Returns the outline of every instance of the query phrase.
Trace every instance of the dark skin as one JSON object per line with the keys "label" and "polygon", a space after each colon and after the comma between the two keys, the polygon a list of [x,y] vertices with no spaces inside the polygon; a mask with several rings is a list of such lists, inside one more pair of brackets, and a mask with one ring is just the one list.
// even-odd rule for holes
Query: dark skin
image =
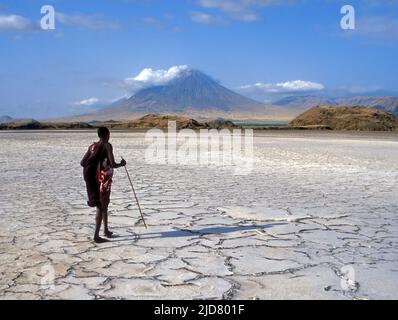
{"label": "dark skin", "polygon": [[[99,236],[102,221],[104,224],[104,235],[109,238],[111,238],[113,233],[109,231],[108,224],[108,208],[103,208],[97,207],[96,212],[96,225],[94,237],[94,242],[99,243],[107,241]],[[111,167],[115,169],[122,167],[126,165],[126,161],[123,159],[120,163],[116,163],[114,158],[112,145],[109,143],[110,133],[105,136],[99,139],[104,144],[107,155],[107,158]]]}

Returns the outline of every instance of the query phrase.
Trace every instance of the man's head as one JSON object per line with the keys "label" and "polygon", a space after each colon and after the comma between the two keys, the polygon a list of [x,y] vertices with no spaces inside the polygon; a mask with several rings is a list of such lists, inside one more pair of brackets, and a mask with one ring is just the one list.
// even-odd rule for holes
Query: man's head
{"label": "man's head", "polygon": [[106,142],[108,142],[108,141],[110,137],[110,132],[108,128],[104,127],[100,127],[99,129],[98,127],[98,137],[102,140]]}

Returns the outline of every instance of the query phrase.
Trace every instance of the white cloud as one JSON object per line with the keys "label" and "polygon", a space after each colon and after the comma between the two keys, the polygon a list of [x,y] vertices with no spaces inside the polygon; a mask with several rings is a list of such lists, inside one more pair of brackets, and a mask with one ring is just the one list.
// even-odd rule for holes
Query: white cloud
{"label": "white cloud", "polygon": [[219,0],[199,0],[199,5],[205,8],[219,9],[220,10],[224,12],[238,12],[243,10],[248,6],[247,1]]}
{"label": "white cloud", "polygon": [[[110,21],[104,19],[99,15],[71,15],[65,14],[61,12],[56,12],[56,18],[59,23],[69,26],[86,29],[97,30],[103,30],[108,29],[113,30],[118,28],[119,26],[116,22]],[[0,14],[0,32],[14,32],[33,31],[40,30],[40,24],[22,16],[13,14]]]}
{"label": "white cloud", "polygon": [[254,13],[250,12],[246,12],[248,13],[243,13],[235,17],[235,19],[246,22],[253,22],[258,21],[263,19],[258,15]]}
{"label": "white cloud", "polygon": [[70,15],[60,12],[56,12],[56,19],[61,23],[65,25],[79,28],[95,30],[114,30],[120,28],[117,22],[105,20],[103,17],[97,14],[89,15]]}
{"label": "white cloud", "polygon": [[143,20],[145,24],[149,25],[156,28],[160,28],[162,27],[162,23],[159,19],[152,17],[145,17]]}
{"label": "white cloud", "polygon": [[179,33],[184,31],[183,30],[181,27],[175,26],[171,28],[171,32],[175,33]]}
{"label": "white cloud", "polygon": [[366,37],[373,40],[398,40],[398,20],[387,17],[379,16],[369,16],[357,19],[357,25],[355,30],[351,34],[362,36]]}
{"label": "white cloud", "polygon": [[210,25],[213,24],[226,24],[226,22],[224,19],[219,16],[217,16],[201,12],[191,12],[191,20],[198,23]]}
{"label": "white cloud", "polygon": [[157,85],[162,85],[167,83],[177,78],[189,69],[189,67],[185,65],[181,65],[177,66],[173,66],[167,70],[154,70],[151,68],[146,68],[141,71],[137,76],[130,78],[126,78],[124,81],[124,85],[127,90],[132,93],[145,88]]}
{"label": "white cloud", "polygon": [[26,18],[18,15],[12,14],[7,15],[1,14],[0,15],[0,32],[15,32],[28,31],[32,31],[38,28],[38,25],[36,25]]}
{"label": "white cloud", "polygon": [[287,93],[285,94],[294,93],[301,93],[319,91],[323,90],[325,87],[321,84],[313,82],[300,80],[293,80],[295,81],[290,81],[273,84],[257,83],[250,85],[241,86],[238,91],[244,92],[250,94],[274,94]]}
{"label": "white cloud", "polygon": [[270,6],[292,4],[297,2],[300,0],[198,0],[198,4],[203,8],[217,10],[232,19],[247,22],[252,22],[256,21],[261,20],[261,16],[256,13],[256,9],[259,7],[265,7]]}
{"label": "white cloud", "polygon": [[80,106],[87,107],[92,106],[99,103],[101,101],[98,98],[94,97],[86,99],[85,99],[74,103],[75,106]]}
{"label": "white cloud", "polygon": [[151,17],[146,17],[142,19],[142,20],[144,24],[156,29],[168,31],[175,33],[181,32],[182,28],[176,25],[171,25],[174,21],[174,17],[172,15],[168,14],[164,14],[161,18]]}
{"label": "white cloud", "polygon": [[371,6],[388,5],[396,5],[398,4],[398,0],[363,0],[363,2],[367,5]]}
{"label": "white cloud", "polygon": [[296,80],[294,81],[290,81],[282,83],[277,83],[275,86],[276,89],[279,90],[278,89],[283,92],[287,92],[304,91],[304,92],[315,91],[323,90],[324,86],[321,84],[313,82],[300,80]]}

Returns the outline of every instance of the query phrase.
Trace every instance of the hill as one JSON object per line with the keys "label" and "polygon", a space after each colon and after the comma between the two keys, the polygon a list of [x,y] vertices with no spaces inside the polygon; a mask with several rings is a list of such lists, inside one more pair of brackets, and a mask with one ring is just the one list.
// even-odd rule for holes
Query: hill
{"label": "hill", "polygon": [[13,118],[10,117],[5,115],[6,116],[0,116],[0,124],[4,123],[8,123],[13,121]]}
{"label": "hill", "polygon": [[176,121],[176,129],[187,129],[185,128],[196,129],[205,128],[205,125],[191,118],[174,116],[149,114],[143,117],[133,121],[123,122],[118,122],[108,123],[107,126],[114,129],[148,129],[153,128],[164,129],[168,129],[168,121]]}
{"label": "hill", "polygon": [[340,130],[380,131],[389,131],[398,129],[398,119],[392,114],[379,110],[370,108],[341,106],[321,106],[312,108],[306,111],[293,120],[289,125],[295,128],[323,129]]}
{"label": "hill", "polygon": [[0,124],[0,130],[33,130],[60,129],[58,130],[67,129],[87,129],[94,127],[87,123],[77,122],[66,122],[62,123],[58,122],[40,122],[33,119],[21,119],[19,120],[14,120],[10,122]]}

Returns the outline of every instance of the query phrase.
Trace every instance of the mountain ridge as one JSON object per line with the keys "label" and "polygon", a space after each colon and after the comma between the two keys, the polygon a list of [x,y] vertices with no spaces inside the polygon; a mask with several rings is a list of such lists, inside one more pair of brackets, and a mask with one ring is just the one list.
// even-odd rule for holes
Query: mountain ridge
{"label": "mountain ridge", "polygon": [[309,108],[317,106],[360,106],[372,108],[392,113],[396,116],[398,116],[398,97],[394,96],[386,96],[382,97],[376,96],[358,96],[343,98],[327,98],[315,96],[289,96],[276,101],[273,103],[276,105],[292,108],[297,108],[298,111],[303,111]]}
{"label": "mountain ridge", "polygon": [[11,117],[7,115],[2,115],[4,116],[0,116],[0,124],[7,123],[14,121],[15,120]]}

